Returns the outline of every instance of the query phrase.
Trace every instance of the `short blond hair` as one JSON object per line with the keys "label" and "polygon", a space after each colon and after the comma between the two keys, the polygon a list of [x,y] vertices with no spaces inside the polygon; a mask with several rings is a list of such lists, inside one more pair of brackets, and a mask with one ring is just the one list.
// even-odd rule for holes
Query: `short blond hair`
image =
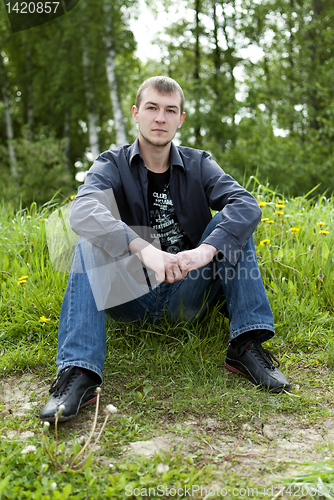
{"label": "short blond hair", "polygon": [[180,85],[176,81],[169,77],[163,76],[153,76],[144,81],[139,88],[137,94],[135,104],[138,110],[141,103],[143,91],[150,87],[156,90],[161,94],[170,94],[176,92],[178,92],[181,98],[180,109],[180,114],[183,114],[185,100],[183,91]]}

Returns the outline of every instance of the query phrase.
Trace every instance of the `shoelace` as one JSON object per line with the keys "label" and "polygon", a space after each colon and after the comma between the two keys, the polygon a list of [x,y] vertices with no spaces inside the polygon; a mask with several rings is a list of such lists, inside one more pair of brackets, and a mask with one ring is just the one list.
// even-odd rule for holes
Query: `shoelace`
{"label": "shoelace", "polygon": [[250,341],[240,346],[240,351],[236,353],[239,355],[246,351],[253,351],[256,356],[259,360],[261,362],[268,368],[274,370],[276,363],[276,368],[280,366],[278,359],[268,350],[263,348],[261,344],[253,341]]}
{"label": "shoelace", "polygon": [[268,350],[263,348],[261,344],[252,342],[250,345],[250,347],[253,351],[254,347],[255,349],[259,355],[260,360],[265,363],[265,365],[269,368],[273,370],[275,369],[275,362],[278,368],[280,364],[277,358]]}
{"label": "shoelace", "polygon": [[61,371],[56,380],[53,382],[49,391],[50,394],[54,394],[55,398],[65,393],[71,386],[74,380],[80,375],[80,371],[78,371],[76,366],[72,366]]}

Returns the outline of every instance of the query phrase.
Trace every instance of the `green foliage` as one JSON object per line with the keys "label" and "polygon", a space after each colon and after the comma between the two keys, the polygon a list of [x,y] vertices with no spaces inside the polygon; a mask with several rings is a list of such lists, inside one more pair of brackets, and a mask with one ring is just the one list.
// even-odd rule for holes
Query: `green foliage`
{"label": "green foliage", "polygon": [[[129,96],[133,96],[133,80],[138,78],[140,64],[134,56],[135,44],[133,34],[128,28],[128,8],[134,2],[113,2],[105,0],[97,5],[82,1],[67,15],[29,30],[10,35],[3,21],[0,25],[1,51],[4,67],[1,75],[0,108],[0,150],[2,154],[1,183],[5,199],[21,199],[9,174],[8,139],[8,125],[5,111],[10,113],[13,125],[12,129],[19,163],[19,183],[24,205],[28,206],[33,199],[40,204],[47,202],[61,187],[66,197],[74,181],[77,170],[75,165],[78,161],[86,167],[92,163],[89,154],[88,106],[83,70],[83,41],[87,42],[89,59],[89,81],[92,90],[94,110],[97,120],[97,129],[101,151],[107,149],[115,140],[115,126],[106,71],[105,25],[106,21],[102,5],[109,4],[111,9],[109,22],[115,43],[115,70],[122,96],[129,111],[125,121],[127,128],[131,131]],[[5,110],[3,93],[8,95],[9,109]],[[57,186],[52,190],[52,178]]]}
{"label": "green foliage", "polygon": [[[210,485],[222,479],[224,487],[252,486],[252,480],[234,475],[220,451],[216,458],[198,453],[186,453],[177,444],[172,453],[160,454],[147,458],[125,454],[124,447],[133,441],[149,439],[153,432],[161,432],[161,422],[168,422],[176,435],[191,436],[214,447],[211,434],[194,436],[193,429],[183,421],[193,418],[200,423],[209,417],[220,422],[219,440],[226,429],[240,434],[244,423],[265,422],[273,413],[300,416],[304,423],[328,416],[332,406],[333,373],[325,369],[333,364],[333,299],[331,291],[333,280],[331,249],[333,245],[333,198],[311,198],[312,194],[301,198],[284,198],[253,180],[253,189],[263,209],[263,220],[255,234],[260,268],[275,316],[277,334],[268,347],[280,358],[281,368],[293,382],[293,394],[268,395],[251,386],[250,382],[222,370],[224,354],[228,340],[228,322],[219,309],[211,310],[201,325],[177,324],[141,325],[114,323],[108,327],[103,404],[113,402],[120,412],[109,420],[93,458],[78,469],[61,472],[54,468],[42,445],[38,420],[38,408],[28,411],[21,420],[3,410],[0,393],[1,428],[0,453],[0,499],[81,500],[124,499],[126,490],[131,498],[140,497],[137,493],[160,485],[184,488],[193,485]],[[45,221],[57,204],[51,203],[40,208],[34,203],[27,209],[16,212],[9,206],[2,205],[0,217],[0,280],[1,286],[0,319],[0,372],[2,376],[18,371],[38,373],[45,383],[45,399],[47,395],[48,374],[54,374],[58,317],[68,275],[52,269],[46,244]],[[81,450],[71,427],[66,424],[59,429],[59,462],[65,465],[67,456]],[[309,479],[313,484],[320,475],[324,484],[331,484],[332,471],[318,464]],[[7,429],[35,431],[35,436],[26,442],[5,437]],[[89,406],[78,417],[82,435],[88,434],[87,423],[91,415]],[[55,452],[52,428],[46,442],[51,452]],[[260,434],[254,432],[253,441],[257,442]],[[28,453],[22,453],[29,446],[34,446]],[[314,390],[322,391],[314,398]],[[303,481],[301,473],[296,481]]]}
{"label": "green foliage", "polygon": [[29,210],[24,210],[14,213],[10,207],[1,206],[0,245],[0,267],[1,295],[0,310],[1,314],[0,329],[1,346],[3,350],[10,346],[14,351],[17,344],[22,346],[34,343],[35,357],[27,352],[27,356],[19,356],[17,369],[21,369],[21,360],[26,359],[31,366],[40,361],[40,357],[37,353],[43,345],[47,347],[54,337],[56,327],[55,323],[58,317],[62,301],[62,297],[66,284],[66,274],[53,271],[48,255],[44,224],[51,209],[46,206],[38,210],[36,204],[32,204]]}
{"label": "green foliage", "polygon": [[[328,330],[333,327],[334,302],[332,296],[332,285],[334,278],[331,249],[333,245],[332,199],[321,197],[316,202],[305,197],[285,200],[280,196],[260,186],[258,190],[258,196],[263,209],[263,220],[255,233],[260,267],[275,315],[275,320],[278,329],[284,331],[287,339],[305,345],[328,344]],[[310,334],[305,334],[306,327]]]}
{"label": "green foliage", "polygon": [[[186,459],[179,454],[175,456],[167,455],[156,455],[152,458],[130,457],[124,462],[110,468],[109,463],[99,468],[88,464],[82,472],[69,470],[65,473],[56,472],[49,463],[46,455],[38,440],[33,440],[25,444],[18,441],[7,442],[3,440],[0,444],[0,450],[2,458],[0,466],[0,499],[61,500],[81,500],[124,499],[127,492],[126,497],[131,498],[139,497],[140,493],[135,496],[132,492],[150,488],[163,491],[168,487],[183,488],[191,488],[193,484],[206,483],[212,476],[209,466],[197,471],[190,457]],[[162,462],[165,466],[165,472],[160,472],[158,467]],[[28,446],[31,451],[27,452]]]}
{"label": "green foliage", "polygon": [[[62,141],[51,137],[45,137],[41,133],[41,139],[30,142],[26,136],[15,141],[20,179],[20,186],[15,188],[19,190],[16,196],[20,198],[23,206],[29,206],[34,202],[40,206],[47,200],[51,199],[58,191],[65,199],[76,190],[76,184],[66,167],[66,163]],[[8,191],[4,190],[3,196],[5,200],[8,195]]]}
{"label": "green foliage", "polygon": [[[333,52],[334,48],[333,7],[329,2],[308,0],[304,2],[266,0],[262,2],[243,0],[240,8],[233,2],[189,2],[186,17],[167,28],[168,37],[159,40],[164,52],[165,72],[180,82],[185,91],[187,118],[179,133],[182,144],[209,150],[225,171],[240,181],[246,176],[257,174],[287,196],[303,195],[319,183],[319,193],[334,193],[334,182],[331,174],[334,157],[333,136],[334,127],[332,78],[334,73]],[[200,9],[200,24],[196,25],[196,10]],[[196,34],[200,36],[200,51],[196,47]]]}

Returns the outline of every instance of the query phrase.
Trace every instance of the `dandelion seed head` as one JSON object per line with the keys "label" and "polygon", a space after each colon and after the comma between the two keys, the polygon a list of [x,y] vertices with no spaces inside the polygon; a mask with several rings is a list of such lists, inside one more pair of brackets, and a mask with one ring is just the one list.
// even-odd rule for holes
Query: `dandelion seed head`
{"label": "dandelion seed head", "polygon": [[157,466],[156,470],[157,474],[163,474],[165,472],[169,471],[169,466],[167,464],[159,463]]}
{"label": "dandelion seed head", "polygon": [[118,410],[114,405],[110,404],[106,407],[107,412],[109,412],[111,414],[115,414],[119,411]]}
{"label": "dandelion seed head", "polygon": [[21,451],[21,454],[23,454],[36,453],[37,449],[36,450],[36,446],[32,445],[29,445]]}
{"label": "dandelion seed head", "polygon": [[43,422],[43,427],[44,431],[48,431],[50,426],[50,422],[46,421]]}

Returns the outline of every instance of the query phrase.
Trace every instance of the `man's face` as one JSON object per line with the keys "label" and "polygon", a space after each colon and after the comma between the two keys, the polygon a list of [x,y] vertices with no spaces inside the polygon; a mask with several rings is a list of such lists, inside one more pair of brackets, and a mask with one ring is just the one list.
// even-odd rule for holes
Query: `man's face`
{"label": "man's face", "polygon": [[149,144],[158,147],[163,147],[169,144],[175,136],[177,129],[181,127],[185,117],[185,113],[180,112],[181,97],[178,92],[167,94],[161,94],[153,88],[148,87],[143,93],[139,109],[135,106],[132,107],[132,113],[134,121],[139,125],[139,138]]}

